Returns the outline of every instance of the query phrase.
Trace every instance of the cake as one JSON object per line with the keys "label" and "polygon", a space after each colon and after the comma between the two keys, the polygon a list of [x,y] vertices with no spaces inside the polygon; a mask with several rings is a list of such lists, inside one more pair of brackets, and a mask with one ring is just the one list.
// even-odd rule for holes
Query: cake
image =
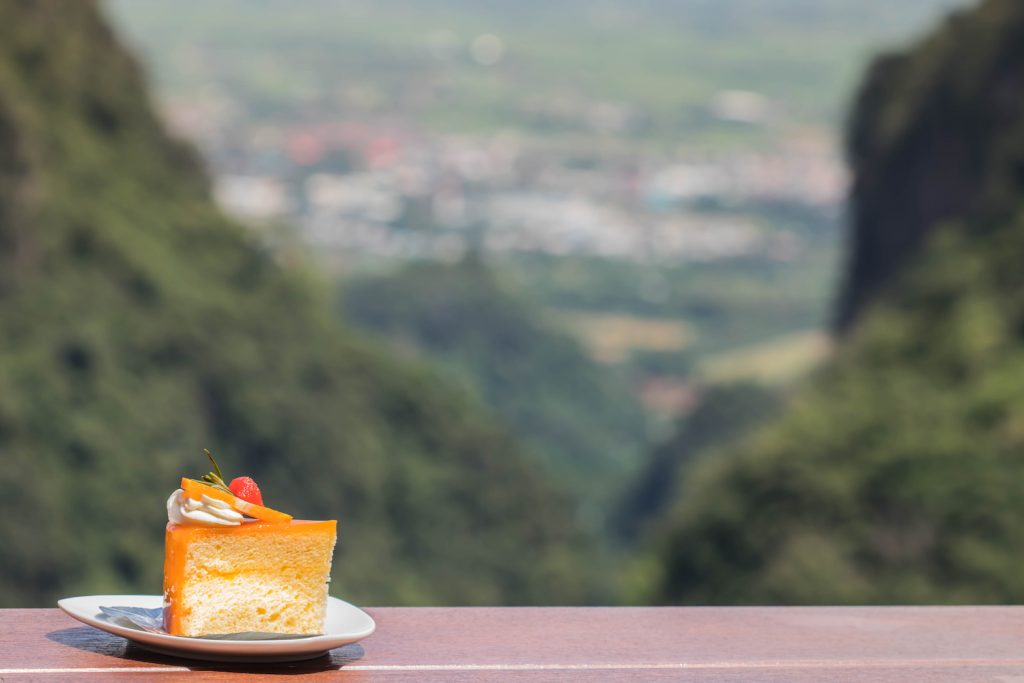
{"label": "cake", "polygon": [[329,579],[336,534],[336,521],[293,520],[290,516],[262,505],[262,496],[252,479],[238,478],[226,486],[215,463],[215,470],[201,480],[182,479],[181,486],[168,500],[168,519],[165,538],[164,592],[164,628],[171,635],[194,636],[248,632],[291,634],[321,634],[324,630]]}

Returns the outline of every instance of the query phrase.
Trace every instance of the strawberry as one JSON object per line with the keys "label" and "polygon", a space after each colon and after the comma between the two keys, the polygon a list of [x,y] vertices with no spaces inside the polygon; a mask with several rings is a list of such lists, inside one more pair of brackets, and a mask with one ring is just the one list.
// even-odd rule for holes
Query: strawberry
{"label": "strawberry", "polygon": [[262,496],[259,488],[255,481],[249,477],[245,476],[235,478],[230,482],[229,489],[236,497],[253,504],[263,506]]}

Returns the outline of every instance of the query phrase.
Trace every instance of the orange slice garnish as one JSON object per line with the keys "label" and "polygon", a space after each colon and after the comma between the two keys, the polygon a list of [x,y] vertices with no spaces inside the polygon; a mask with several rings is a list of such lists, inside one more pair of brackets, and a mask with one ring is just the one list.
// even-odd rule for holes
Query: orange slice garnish
{"label": "orange slice garnish", "polygon": [[201,500],[203,494],[213,499],[222,501],[228,504],[237,511],[247,516],[267,522],[282,523],[290,521],[292,516],[276,510],[240,499],[232,494],[199,481],[182,477],[181,488],[188,497],[194,500]]}

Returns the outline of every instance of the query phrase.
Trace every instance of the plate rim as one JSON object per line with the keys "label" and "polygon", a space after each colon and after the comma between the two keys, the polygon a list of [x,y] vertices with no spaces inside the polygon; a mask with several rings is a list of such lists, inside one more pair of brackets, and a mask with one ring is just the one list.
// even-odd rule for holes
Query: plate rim
{"label": "plate rim", "polygon": [[[92,609],[91,604],[100,605],[105,600],[129,600],[135,602],[154,603],[148,606],[163,606],[163,595],[125,594],[98,594],[66,597],[57,601],[57,605],[65,614],[86,625],[141,644],[184,652],[227,653],[241,655],[283,655],[293,653],[323,653],[335,648],[362,640],[375,632],[376,623],[372,616],[358,607],[344,600],[332,596],[328,596],[328,610],[332,602],[342,609],[358,611],[369,623],[363,630],[340,633],[327,633],[310,637],[278,640],[250,640],[212,639],[153,633],[125,626],[98,618],[98,609],[96,615],[85,614]],[[86,605],[81,605],[81,601],[93,601]]]}

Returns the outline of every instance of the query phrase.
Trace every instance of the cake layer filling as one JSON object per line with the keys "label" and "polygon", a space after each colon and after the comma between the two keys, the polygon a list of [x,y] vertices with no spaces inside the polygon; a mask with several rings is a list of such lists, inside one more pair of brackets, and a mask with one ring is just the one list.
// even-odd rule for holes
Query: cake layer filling
{"label": "cake layer filling", "polygon": [[327,593],[327,584],[323,581],[304,579],[293,576],[285,577],[262,572],[237,575],[230,578],[211,576],[188,583],[182,592],[183,604],[189,607],[182,617],[182,625],[191,633],[220,634],[253,631],[292,634],[319,633],[323,631]]}

